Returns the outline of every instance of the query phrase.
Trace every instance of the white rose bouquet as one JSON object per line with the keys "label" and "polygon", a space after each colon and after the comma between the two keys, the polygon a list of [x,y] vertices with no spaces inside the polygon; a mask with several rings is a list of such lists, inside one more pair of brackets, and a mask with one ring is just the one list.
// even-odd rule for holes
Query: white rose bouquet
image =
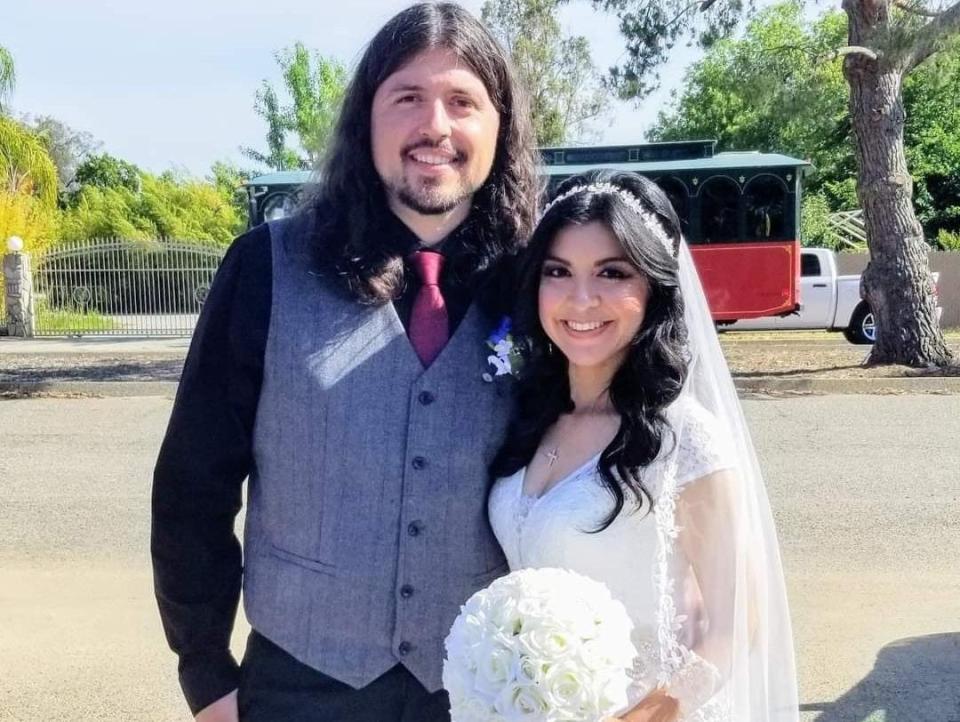
{"label": "white rose bouquet", "polygon": [[629,638],[633,626],[622,603],[614,599],[605,585],[573,572],[560,569],[524,569],[495,580],[490,586],[474,594],[463,606],[445,642],[447,656],[443,667],[443,684],[450,695],[452,722],[593,722],[614,714],[627,705],[628,672],[637,653]]}

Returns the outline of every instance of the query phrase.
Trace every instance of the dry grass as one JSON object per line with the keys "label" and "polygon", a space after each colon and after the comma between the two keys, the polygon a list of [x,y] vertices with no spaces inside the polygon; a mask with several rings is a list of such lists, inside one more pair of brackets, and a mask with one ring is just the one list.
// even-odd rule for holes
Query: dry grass
{"label": "dry grass", "polygon": [[960,376],[960,331],[947,332],[947,341],[956,361],[951,367],[925,370],[896,365],[868,367],[864,366],[871,347],[850,344],[838,333],[800,331],[794,332],[782,331],[778,332],[727,332],[720,335],[721,344],[733,374],[740,377],[770,376],[790,378],[881,378],[923,376]]}

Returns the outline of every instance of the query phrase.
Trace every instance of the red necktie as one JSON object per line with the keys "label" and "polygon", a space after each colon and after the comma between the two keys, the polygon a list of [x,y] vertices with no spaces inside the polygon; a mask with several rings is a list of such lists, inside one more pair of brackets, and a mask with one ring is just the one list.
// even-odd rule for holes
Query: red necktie
{"label": "red necktie", "polygon": [[411,265],[421,281],[422,285],[415,298],[410,319],[409,338],[413,347],[424,366],[428,367],[435,359],[447,343],[449,336],[448,316],[445,302],[438,285],[444,260],[444,256],[436,252],[428,251],[417,251],[410,258]]}

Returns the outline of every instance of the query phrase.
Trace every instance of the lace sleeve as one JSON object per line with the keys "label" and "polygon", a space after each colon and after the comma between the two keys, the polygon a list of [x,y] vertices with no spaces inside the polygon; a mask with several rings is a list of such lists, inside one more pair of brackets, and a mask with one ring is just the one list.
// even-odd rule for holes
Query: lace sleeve
{"label": "lace sleeve", "polygon": [[678,443],[676,476],[678,489],[681,489],[692,481],[723,469],[735,468],[733,444],[729,436],[719,423],[716,417],[701,405],[693,401],[688,401],[684,406],[684,421]]}
{"label": "lace sleeve", "polygon": [[699,713],[698,720],[705,722],[726,722],[726,717],[723,713],[722,701],[715,698],[723,683],[723,678],[717,667],[690,650],[684,648],[684,664],[674,674],[666,688],[667,693],[679,701],[680,720],[691,719],[695,713]]}

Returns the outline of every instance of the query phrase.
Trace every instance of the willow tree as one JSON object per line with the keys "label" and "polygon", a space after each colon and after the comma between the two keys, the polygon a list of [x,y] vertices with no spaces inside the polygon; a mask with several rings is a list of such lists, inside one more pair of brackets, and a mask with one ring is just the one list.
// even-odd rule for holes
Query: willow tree
{"label": "willow tree", "polygon": [[4,112],[4,100],[12,93],[15,83],[15,68],[12,56],[8,50],[0,45],[0,113]]}
{"label": "willow tree", "polygon": [[[848,106],[857,162],[857,195],[864,213],[870,260],[862,279],[862,293],[873,309],[877,325],[877,339],[869,358],[872,363],[899,363],[918,367],[949,364],[951,356],[936,318],[926,244],[912,204],[913,184],[904,153],[904,126],[907,121],[902,94],[903,80],[960,33],[960,2],[939,3],[934,0],[842,0],[841,6],[847,18],[847,44],[809,62],[819,62],[828,57],[844,57],[843,70],[849,89]],[[626,43],[625,61],[611,70],[610,81],[622,98],[643,98],[659,85],[657,71],[676,42],[689,37],[706,46],[733,30],[754,8],[753,0],[594,0],[594,6],[617,15]]]}
{"label": "willow tree", "polygon": [[8,117],[0,116],[0,188],[12,194],[23,193],[35,196],[43,202],[52,206],[56,203],[58,187],[57,170],[47,151],[42,139],[18,122]]}

